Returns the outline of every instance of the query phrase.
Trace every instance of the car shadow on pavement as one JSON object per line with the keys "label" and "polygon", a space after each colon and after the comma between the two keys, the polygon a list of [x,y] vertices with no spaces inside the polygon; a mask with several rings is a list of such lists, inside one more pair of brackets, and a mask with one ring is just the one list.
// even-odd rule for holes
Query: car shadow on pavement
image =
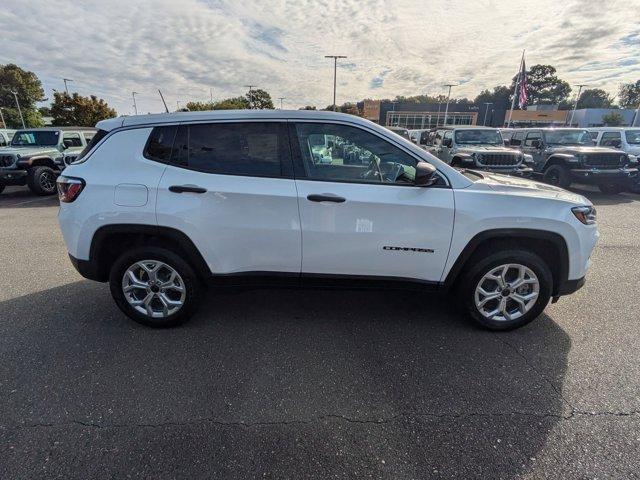
{"label": "car shadow on pavement", "polygon": [[561,396],[570,338],[552,319],[543,315],[531,325],[510,333],[492,333],[476,327],[453,309],[449,300],[410,292],[378,291],[258,290],[239,292],[209,292],[200,312],[185,326],[166,330],[150,329],[131,322],[112,304],[107,285],[83,281],[0,302],[1,402],[0,441],[12,448],[3,452],[3,478],[27,478],[30,472],[43,472],[62,477],[75,477],[92,472],[92,478],[121,478],[133,473],[148,478],[163,478],[172,472],[182,478],[323,478],[336,477],[413,478],[515,478],[528,471],[555,424],[571,413]]}
{"label": "car shadow on pavement", "polygon": [[640,200],[640,194],[630,192],[626,192],[619,194],[604,194],[595,187],[582,186],[570,188],[572,192],[582,195],[589,199],[594,205],[615,205],[635,202]]}
{"label": "car shadow on pavement", "polygon": [[6,208],[37,207],[46,207],[55,206],[59,204],[57,195],[45,196],[39,196],[34,194],[27,187],[7,187],[0,195],[0,209]]}

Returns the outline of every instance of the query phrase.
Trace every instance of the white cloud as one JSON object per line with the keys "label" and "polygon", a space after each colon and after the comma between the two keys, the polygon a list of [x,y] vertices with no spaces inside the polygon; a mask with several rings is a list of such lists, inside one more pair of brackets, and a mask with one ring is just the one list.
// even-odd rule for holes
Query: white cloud
{"label": "white cloud", "polygon": [[65,0],[32,1],[6,0],[0,10],[0,63],[13,62],[40,75],[50,96],[52,88],[63,89],[62,77],[75,79],[71,87],[83,95],[95,93],[114,105],[120,113],[131,113],[131,91],[141,92],[137,97],[140,111],[160,111],[162,107],[156,89],[161,87],[172,109],[177,101],[206,100],[212,87],[215,98],[244,94],[249,82],[269,91],[273,97],[287,96],[286,104],[293,107],[311,104],[325,107],[332,99],[332,62],[322,57],[328,53],[348,55],[338,73],[338,102],[421,93],[439,94],[444,83],[462,83],[454,92],[458,96],[473,96],[483,89],[507,83],[517,69],[521,52],[526,47],[527,64],[546,63],[556,66],[560,77],[572,83],[584,83],[616,93],[619,83],[640,79],[640,28],[636,20],[640,0],[611,1],[596,8],[591,1],[443,1],[313,0],[289,1],[140,0],[136,1],[109,0],[80,2]]}

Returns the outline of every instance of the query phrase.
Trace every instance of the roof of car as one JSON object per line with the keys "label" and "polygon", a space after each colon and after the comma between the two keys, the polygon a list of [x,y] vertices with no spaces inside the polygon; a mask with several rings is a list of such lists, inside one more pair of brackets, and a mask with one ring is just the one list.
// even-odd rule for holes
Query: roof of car
{"label": "roof of car", "polygon": [[496,130],[499,128],[495,127],[482,126],[472,125],[458,125],[456,126],[446,126],[438,127],[438,129],[443,130],[451,130],[462,129],[467,130],[471,129],[476,130]]}
{"label": "roof of car", "polygon": [[244,110],[220,110],[166,113],[116,117],[98,122],[96,128],[109,131],[121,127],[179,123],[186,122],[199,122],[211,120],[249,120],[254,119],[258,121],[273,119],[326,120],[341,120],[359,124],[370,124],[370,122],[354,115],[327,111],[299,110],[270,110],[248,109]]}
{"label": "roof of car", "polygon": [[640,129],[640,126],[637,126],[633,127],[587,127],[586,129],[590,131],[622,131],[629,130],[631,129],[636,130]]}

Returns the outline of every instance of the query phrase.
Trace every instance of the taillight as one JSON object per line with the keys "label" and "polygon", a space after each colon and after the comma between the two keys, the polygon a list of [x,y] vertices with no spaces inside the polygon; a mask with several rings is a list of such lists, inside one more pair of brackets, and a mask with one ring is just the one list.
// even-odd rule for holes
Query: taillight
{"label": "taillight", "polygon": [[84,179],[74,177],[58,176],[57,183],[58,194],[60,202],[69,203],[73,202],[78,197],[85,185]]}

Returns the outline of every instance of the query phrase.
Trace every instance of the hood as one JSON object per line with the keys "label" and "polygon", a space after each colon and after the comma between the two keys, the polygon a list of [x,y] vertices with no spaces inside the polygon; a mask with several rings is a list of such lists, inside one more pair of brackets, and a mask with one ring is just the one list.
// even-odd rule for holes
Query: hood
{"label": "hood", "polygon": [[545,150],[548,152],[562,153],[575,154],[586,154],[609,153],[622,153],[618,150],[611,148],[592,146],[580,146],[576,145],[574,146],[568,145],[566,146],[550,146]]}
{"label": "hood", "polygon": [[25,157],[52,152],[59,152],[55,146],[45,147],[21,146],[9,146],[4,148],[0,149],[0,154],[5,155],[18,155],[21,157]]}
{"label": "hood", "polygon": [[462,145],[458,147],[458,151],[469,152],[484,152],[507,153],[512,153],[517,154],[521,153],[517,150],[503,146],[497,145]]}
{"label": "hood", "polygon": [[570,192],[561,188],[543,183],[517,177],[481,172],[483,179],[476,181],[475,185],[484,187],[497,192],[516,195],[547,198],[561,200],[580,205],[591,205],[590,201],[581,195]]}

